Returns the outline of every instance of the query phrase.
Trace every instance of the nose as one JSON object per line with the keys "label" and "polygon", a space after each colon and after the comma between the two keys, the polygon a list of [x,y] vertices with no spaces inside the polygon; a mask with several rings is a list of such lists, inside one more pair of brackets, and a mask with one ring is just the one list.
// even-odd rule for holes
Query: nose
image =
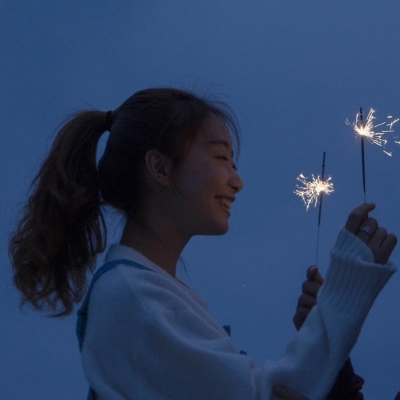
{"label": "nose", "polygon": [[242,180],[236,171],[235,172],[234,176],[232,176],[230,184],[230,185],[233,189],[234,187],[235,193],[237,193],[242,190],[243,186],[243,182]]}

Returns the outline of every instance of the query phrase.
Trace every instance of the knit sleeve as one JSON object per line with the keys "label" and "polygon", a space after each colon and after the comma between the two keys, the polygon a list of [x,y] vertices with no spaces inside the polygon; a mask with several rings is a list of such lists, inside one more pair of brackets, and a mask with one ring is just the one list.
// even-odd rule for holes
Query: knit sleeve
{"label": "knit sleeve", "polygon": [[[147,297],[145,316],[139,325],[134,325],[138,315],[134,308],[125,303],[123,314],[116,310],[103,312],[95,316],[95,309],[90,311],[93,324],[87,332],[92,339],[85,342],[82,354],[86,357],[85,372],[92,387],[99,392],[99,399],[112,399],[181,400],[263,400],[275,399],[272,394],[273,384],[283,384],[313,400],[321,400],[326,397],[357,338],[363,322],[374,300],[395,270],[393,265],[379,266],[372,263],[367,247],[352,234],[342,231],[332,253],[331,264],[317,303],[300,330],[289,344],[284,355],[277,361],[267,360],[258,368],[251,357],[241,354],[225,331],[203,310],[187,305],[173,286],[151,276],[144,286],[126,295],[126,300],[141,296],[140,303]],[[101,345],[96,337],[103,335]],[[97,301],[101,302],[103,297],[99,293]],[[93,343],[98,343],[95,352]],[[108,307],[108,301],[103,300],[104,304]]]}
{"label": "knit sleeve", "polygon": [[265,363],[269,366],[269,372],[273,380],[287,386],[312,399],[322,399],[327,396],[340,369],[344,364],[359,335],[361,328],[370,309],[379,293],[396,270],[395,266],[390,262],[384,265],[374,264],[371,250],[357,237],[343,228],[331,253],[331,260],[325,281],[318,295],[317,304],[311,311],[302,327],[287,348],[285,355],[276,363]]}

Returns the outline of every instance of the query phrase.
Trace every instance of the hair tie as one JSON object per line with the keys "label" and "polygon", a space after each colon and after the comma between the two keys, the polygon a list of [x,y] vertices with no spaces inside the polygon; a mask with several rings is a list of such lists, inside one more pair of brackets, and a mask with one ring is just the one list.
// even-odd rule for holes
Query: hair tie
{"label": "hair tie", "polygon": [[113,125],[113,119],[112,112],[111,110],[106,112],[106,122],[105,120],[106,127],[106,131],[111,131],[112,123]]}

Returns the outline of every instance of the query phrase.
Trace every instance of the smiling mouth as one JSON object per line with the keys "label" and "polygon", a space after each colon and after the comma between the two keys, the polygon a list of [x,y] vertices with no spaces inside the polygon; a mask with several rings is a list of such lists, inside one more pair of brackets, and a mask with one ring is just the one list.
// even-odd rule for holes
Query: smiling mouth
{"label": "smiling mouth", "polygon": [[227,212],[230,217],[231,213],[229,210],[231,206],[230,201],[226,199],[220,197],[216,199],[218,200],[217,201],[221,207],[222,208]]}
{"label": "smiling mouth", "polygon": [[228,199],[220,197],[217,197],[216,199],[218,203],[222,205],[226,210],[230,210],[231,206],[231,201],[228,200]]}

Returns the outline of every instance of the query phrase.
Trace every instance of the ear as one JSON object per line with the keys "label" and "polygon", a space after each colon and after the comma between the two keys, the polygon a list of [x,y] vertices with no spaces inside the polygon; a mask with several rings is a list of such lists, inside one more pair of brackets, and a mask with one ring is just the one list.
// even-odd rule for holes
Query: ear
{"label": "ear", "polygon": [[151,149],[146,152],[145,159],[146,169],[149,175],[157,182],[163,186],[170,186],[171,181],[171,177],[172,163],[170,159],[159,151],[155,149]]}

